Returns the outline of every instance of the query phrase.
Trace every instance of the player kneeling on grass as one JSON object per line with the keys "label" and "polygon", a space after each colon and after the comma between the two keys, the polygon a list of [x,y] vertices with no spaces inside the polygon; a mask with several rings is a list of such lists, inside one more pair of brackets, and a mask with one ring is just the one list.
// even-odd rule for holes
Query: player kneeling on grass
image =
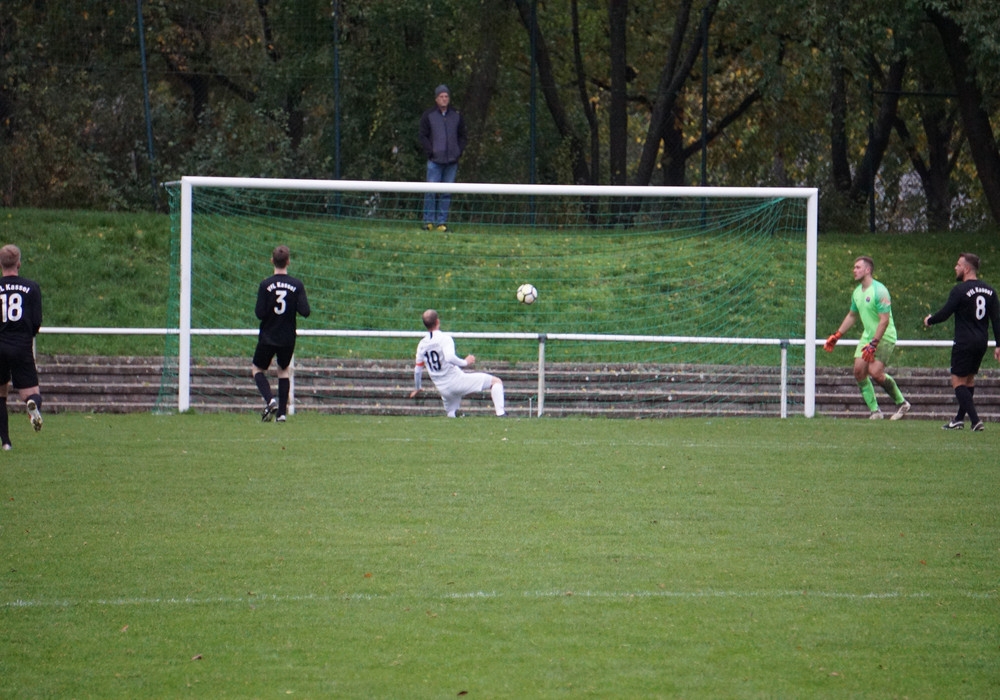
{"label": "player kneeling on grass", "polygon": [[423,322],[429,333],[417,346],[414,380],[415,389],[410,393],[410,398],[416,397],[421,390],[423,369],[426,368],[441,396],[448,417],[455,418],[462,396],[476,392],[490,390],[497,416],[505,416],[503,383],[498,377],[482,372],[463,372],[460,368],[474,365],[475,355],[468,355],[464,359],[456,356],[454,338],[440,330],[439,314],[431,308],[422,314]]}

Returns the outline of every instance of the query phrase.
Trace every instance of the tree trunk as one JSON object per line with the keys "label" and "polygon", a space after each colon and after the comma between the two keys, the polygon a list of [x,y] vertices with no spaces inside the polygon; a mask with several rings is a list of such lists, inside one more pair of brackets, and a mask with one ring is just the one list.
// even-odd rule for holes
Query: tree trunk
{"label": "tree trunk", "polygon": [[852,182],[848,153],[847,125],[847,92],[846,85],[847,73],[844,63],[842,43],[838,30],[841,12],[832,12],[833,18],[829,32],[833,54],[830,67],[831,75],[830,109],[831,121],[830,141],[831,149],[832,184],[836,192],[849,193]]}
{"label": "tree trunk", "polygon": [[626,37],[628,5],[627,0],[609,0],[609,42],[611,87],[609,117],[609,149],[610,185],[627,185],[627,148],[628,144],[627,123],[627,70]]}
{"label": "tree trunk", "polygon": [[850,188],[850,200],[858,204],[863,204],[872,193],[875,176],[878,172],[890,139],[892,128],[896,118],[900,93],[907,64],[906,58],[899,58],[892,63],[882,92],[882,100],[870,137],[860,164],[857,169],[857,174]]}
{"label": "tree trunk", "polygon": [[[536,26],[536,63],[539,76],[539,86],[558,133],[569,142],[573,172],[574,184],[584,184],[590,179],[582,142],[574,130],[559,96],[551,59],[540,28]],[[523,25],[530,34],[532,26],[532,10],[530,0],[514,0]]]}
{"label": "tree trunk", "polygon": [[578,90],[582,109],[587,120],[590,134],[590,178],[588,184],[595,185],[599,183],[600,165],[600,143],[599,124],[594,105],[591,100],[586,87],[586,77],[583,66],[579,26],[578,0],[571,0],[571,14],[574,62]]}
{"label": "tree trunk", "polygon": [[[662,141],[666,149],[663,158],[664,164],[671,162],[670,142],[674,137],[675,106],[682,87],[689,77],[702,46],[702,38],[700,32],[693,38],[681,64],[681,59],[684,42],[689,24],[692,5],[691,0],[683,0],[677,12],[670,48],[660,76],[656,95],[650,115],[650,121],[636,173],[636,184],[646,185],[650,184]],[[719,0],[710,0],[704,11],[711,17]],[[669,182],[677,173],[665,174],[665,180]]]}
{"label": "tree trunk", "polygon": [[895,127],[912,164],[921,181],[927,205],[927,224],[930,231],[946,231],[950,228],[951,206],[950,177],[961,142],[953,148],[952,144],[955,116],[939,104],[921,112],[921,121],[928,147],[928,152],[926,160],[921,154],[905,122],[901,119],[897,119]]}
{"label": "tree trunk", "polygon": [[976,70],[969,62],[969,50],[962,38],[960,27],[951,19],[928,7],[926,12],[941,36],[945,52],[953,77],[963,124],[979,179],[994,220],[1000,225],[1000,153],[989,119],[989,115],[983,107],[984,101],[982,91],[978,84]]}
{"label": "tree trunk", "polygon": [[479,41],[473,61],[472,71],[461,109],[470,133],[469,140],[469,147],[464,157],[472,173],[477,171],[486,134],[490,103],[497,84],[501,54],[500,39],[502,34],[496,30],[503,22],[510,5],[507,0],[493,0],[481,4],[482,14],[480,20]]}

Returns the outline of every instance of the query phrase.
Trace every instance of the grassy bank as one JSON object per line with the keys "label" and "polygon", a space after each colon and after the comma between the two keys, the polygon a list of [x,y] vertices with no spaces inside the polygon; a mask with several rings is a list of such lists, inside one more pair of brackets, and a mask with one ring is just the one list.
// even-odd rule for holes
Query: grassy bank
{"label": "grassy bank", "polygon": [[[0,216],[3,242],[16,242],[24,253],[23,274],[41,282],[45,300],[46,327],[162,327],[167,324],[170,224],[167,215],[7,209]],[[854,257],[865,253],[876,258],[876,277],[885,283],[893,294],[894,317],[901,338],[949,339],[951,331],[948,324],[924,332],[921,318],[941,306],[953,282],[952,267],[959,252],[969,250],[983,256],[983,279],[1000,284],[1000,237],[995,232],[899,235],[824,233],[820,237],[818,261],[818,335],[831,333],[847,311],[852,283],[851,268]],[[38,341],[39,353],[158,355],[164,351],[162,337],[92,336],[43,334]],[[940,353],[900,349],[897,364],[940,364]],[[779,284],[784,277],[803,274],[794,252],[788,259],[774,261],[774,280]],[[830,357],[821,352],[820,364],[843,364],[844,352]],[[768,299],[762,298],[759,314],[767,314]]]}

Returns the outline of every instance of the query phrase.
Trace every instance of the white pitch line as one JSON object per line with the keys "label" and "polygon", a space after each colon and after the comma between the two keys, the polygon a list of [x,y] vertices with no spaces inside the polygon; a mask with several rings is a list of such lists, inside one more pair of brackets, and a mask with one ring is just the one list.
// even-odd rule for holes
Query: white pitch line
{"label": "white pitch line", "polygon": [[[494,591],[473,591],[432,596],[444,600],[465,600],[511,598],[547,599],[572,598],[620,600],[639,599],[767,599],[798,598],[835,599],[853,601],[888,600],[897,599],[902,600],[955,597],[990,600],[998,598],[998,591],[978,591],[917,592],[906,593],[895,591],[860,593],[802,590],[744,591],[718,590],[678,591],[662,590],[626,591],[560,590],[527,591],[510,594]],[[33,600],[19,599],[0,603],[0,608],[7,609],[31,608],[63,608],[83,606],[105,607],[194,605],[220,605],[270,603],[370,601],[420,597],[415,595],[403,594],[352,593],[332,595],[288,595],[254,594],[243,597],[230,597],[224,596],[201,598],[188,597],[165,597],[93,599],[81,601],[63,600]]]}

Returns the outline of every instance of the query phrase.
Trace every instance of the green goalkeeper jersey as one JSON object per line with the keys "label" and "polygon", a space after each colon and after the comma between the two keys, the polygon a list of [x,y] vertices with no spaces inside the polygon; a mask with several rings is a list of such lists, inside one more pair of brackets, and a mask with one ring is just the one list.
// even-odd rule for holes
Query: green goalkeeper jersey
{"label": "green goalkeeper jersey", "polygon": [[894,344],[897,339],[897,335],[891,310],[891,299],[888,289],[877,280],[873,280],[871,286],[867,289],[863,289],[860,283],[852,294],[851,311],[859,315],[863,325],[863,333],[859,342],[865,344],[871,341],[879,323],[879,315],[883,313],[889,313],[889,322],[881,340]]}

